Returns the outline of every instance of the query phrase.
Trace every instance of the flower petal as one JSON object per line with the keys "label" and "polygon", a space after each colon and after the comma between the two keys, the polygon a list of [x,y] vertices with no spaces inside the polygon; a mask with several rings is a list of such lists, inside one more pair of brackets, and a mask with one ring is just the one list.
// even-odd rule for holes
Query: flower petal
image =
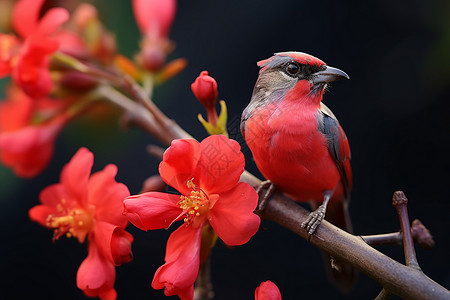
{"label": "flower petal", "polygon": [[70,196],[77,200],[82,207],[86,207],[87,203],[88,195],[87,191],[88,189],[88,182],[94,158],[92,153],[87,148],[81,147],[72,158],[69,163],[65,165],[61,173],[61,177],[60,181],[64,186],[66,190]]}
{"label": "flower petal", "polygon": [[47,222],[49,214],[53,214],[57,212],[56,208],[45,205],[37,205],[35,206],[29,210],[29,216],[32,221],[36,222],[45,227],[49,226],[48,225]]}
{"label": "flower petal", "polygon": [[[201,227],[196,229],[190,226],[181,226],[171,234],[168,240],[165,259],[166,263],[157,270],[152,283],[152,287],[156,289],[161,289],[165,287],[165,295],[169,296],[174,295],[193,295],[193,285],[197,277],[199,266],[199,258],[202,232]],[[193,299],[191,297],[187,299]]]}
{"label": "flower petal", "polygon": [[77,286],[88,296],[92,297],[99,296],[103,299],[115,299],[116,293],[114,289],[115,273],[114,265],[101,255],[94,240],[90,240],[88,254],[87,258],[81,263],[77,273]]}
{"label": "flower petal", "polygon": [[220,193],[229,190],[238,182],[243,171],[244,171],[245,163],[244,157],[240,149],[239,143],[222,135],[214,135],[206,138],[200,143],[200,153],[198,162],[194,172],[194,177],[199,179],[201,188],[211,194]]}
{"label": "flower petal", "polygon": [[14,7],[12,20],[14,29],[21,37],[25,38],[33,33],[37,28],[40,10],[45,0],[21,0],[16,3]]}
{"label": "flower petal", "polygon": [[182,139],[178,140],[174,140],[169,148],[165,151],[163,159],[159,167],[159,172],[164,181],[169,185],[173,187],[183,194],[189,194],[190,192],[186,184],[187,180],[192,179],[194,171],[198,158],[199,148],[200,146],[198,142],[192,139]]}
{"label": "flower petal", "polygon": [[231,190],[225,193],[222,193],[217,201],[210,211],[209,216],[209,221],[217,235],[228,245],[241,245],[247,242],[257,231],[260,225],[260,219],[257,215],[253,213],[257,205],[258,199],[258,195],[252,187],[246,183],[240,182]]}
{"label": "flower petal", "polygon": [[65,8],[59,7],[55,7],[48,10],[45,14],[39,21],[38,27],[35,34],[44,35],[49,35],[53,33],[61,25],[68,20],[69,16],[68,12]]}
{"label": "flower petal", "polygon": [[276,285],[272,282],[268,280],[269,281],[262,282],[259,287],[256,288],[255,293],[255,300],[282,300],[280,291]]}
{"label": "flower petal", "polygon": [[124,203],[125,208],[124,212],[130,222],[137,227],[143,230],[149,230],[165,228],[169,227],[179,217],[182,212],[181,208],[176,203],[180,200],[180,196],[171,194],[156,192],[149,192],[125,198]]}
{"label": "flower petal", "polygon": [[112,255],[111,246],[111,242],[113,233],[118,227],[115,225],[105,222],[101,221],[97,221],[95,226],[94,233],[95,239],[90,240],[91,243],[95,242],[95,245],[102,257],[107,258],[110,263],[114,264],[114,260]]}
{"label": "flower petal", "polygon": [[123,213],[123,200],[130,195],[128,188],[124,184],[116,182],[115,177],[117,173],[117,167],[111,164],[106,166],[103,170],[92,174],[88,182],[88,203],[94,205],[96,209],[96,219],[110,223],[124,228],[128,222],[127,218]]}

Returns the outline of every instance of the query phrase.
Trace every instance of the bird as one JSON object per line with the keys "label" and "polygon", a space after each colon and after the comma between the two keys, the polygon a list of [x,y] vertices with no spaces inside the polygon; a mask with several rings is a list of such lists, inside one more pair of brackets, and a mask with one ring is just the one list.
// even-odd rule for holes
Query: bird
{"label": "bird", "polygon": [[[301,225],[308,233],[309,237],[314,234],[324,217],[333,224],[351,233],[352,228],[348,212],[352,182],[352,174],[350,162],[351,155],[349,143],[346,135],[333,112],[321,101],[329,83],[349,77],[344,71],[326,65],[321,59],[302,52],[289,51],[276,53],[272,57],[257,62],[260,69],[249,104],[242,113],[240,126],[241,132],[259,170],[266,180],[260,187],[268,188],[266,198],[276,189],[295,201],[309,203],[313,210]],[[348,265],[343,264],[340,272],[330,264],[333,260],[325,254],[331,277],[341,290],[345,292],[350,290],[354,283],[355,271]],[[263,198],[260,205],[268,200]]]}

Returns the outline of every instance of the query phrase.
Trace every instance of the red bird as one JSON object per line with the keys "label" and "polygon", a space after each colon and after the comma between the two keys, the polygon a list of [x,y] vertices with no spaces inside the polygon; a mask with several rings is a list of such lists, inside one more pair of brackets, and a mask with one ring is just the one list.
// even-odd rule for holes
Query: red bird
{"label": "red bird", "polygon": [[313,56],[299,52],[282,52],[258,63],[260,69],[250,102],[243,112],[241,122],[241,131],[252,153],[256,164],[262,175],[280,191],[296,201],[311,203],[316,209],[302,225],[311,236],[326,214],[326,219],[347,231],[352,231],[347,210],[352,180],[349,143],[345,134],[334,114],[321,102],[328,83],[344,78],[350,79],[345,72],[327,65],[321,60]]}

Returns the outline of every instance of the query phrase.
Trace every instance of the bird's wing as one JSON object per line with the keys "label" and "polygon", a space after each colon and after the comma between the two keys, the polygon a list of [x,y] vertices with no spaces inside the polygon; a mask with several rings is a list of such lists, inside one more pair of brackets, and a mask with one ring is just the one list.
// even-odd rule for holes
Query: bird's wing
{"label": "bird's wing", "polygon": [[[344,188],[344,200],[337,202],[330,202],[327,208],[326,219],[335,225],[351,233],[353,232],[348,210],[348,206],[350,198],[350,191],[352,183],[352,176],[350,162],[350,149],[348,140],[344,132],[337,119],[328,107],[321,103],[320,112],[321,114],[318,120],[319,130],[326,136],[328,143],[328,149],[335,162],[341,176],[341,181]],[[332,280],[341,291],[345,293],[349,292],[356,282],[357,274],[354,268],[347,263],[339,262],[340,271],[336,270],[330,263],[332,259],[328,253],[323,252],[323,258],[329,275]],[[315,210],[315,205],[311,207]]]}
{"label": "bird's wing", "polygon": [[332,112],[325,104],[321,103],[320,109],[321,117],[319,120],[318,129],[326,136],[328,143],[328,150],[335,161],[340,174],[344,190],[344,196],[348,200],[352,183],[352,177],[350,161],[351,156],[349,144],[348,140],[343,130],[334,114]]}

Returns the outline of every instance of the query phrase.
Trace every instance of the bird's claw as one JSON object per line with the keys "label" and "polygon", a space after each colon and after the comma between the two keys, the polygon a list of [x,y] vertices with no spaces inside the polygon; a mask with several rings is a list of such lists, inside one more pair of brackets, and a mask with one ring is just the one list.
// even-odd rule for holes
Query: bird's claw
{"label": "bird's claw", "polygon": [[[268,180],[261,182],[259,186],[255,188],[255,190],[259,196],[259,198],[258,205],[256,210],[260,212],[260,211],[264,210],[265,207],[269,199],[272,195],[275,189],[275,185],[269,180]],[[265,188],[266,192],[262,196],[262,192]]]}
{"label": "bird's claw", "polygon": [[326,206],[322,205],[320,205],[316,210],[310,213],[306,221],[302,222],[301,227],[305,229],[311,237],[312,233],[313,234],[324,218],[326,210]]}

